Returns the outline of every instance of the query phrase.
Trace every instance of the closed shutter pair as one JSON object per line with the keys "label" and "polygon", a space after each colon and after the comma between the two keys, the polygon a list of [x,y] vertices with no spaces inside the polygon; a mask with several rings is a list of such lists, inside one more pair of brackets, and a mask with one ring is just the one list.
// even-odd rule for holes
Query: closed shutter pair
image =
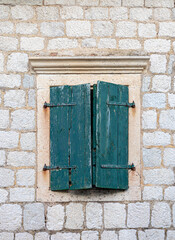
{"label": "closed shutter pair", "polygon": [[94,187],[112,189],[128,189],[128,125],[128,86],[119,85],[103,82],[98,82],[91,91],[90,84],[86,84],[74,86],[58,86],[50,88],[50,168],[52,169],[50,175],[50,184],[51,190],[63,190],[88,189]]}

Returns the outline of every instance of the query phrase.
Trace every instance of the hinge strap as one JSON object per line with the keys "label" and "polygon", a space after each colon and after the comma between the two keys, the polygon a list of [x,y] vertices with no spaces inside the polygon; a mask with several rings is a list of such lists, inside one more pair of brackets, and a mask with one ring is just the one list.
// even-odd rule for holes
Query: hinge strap
{"label": "hinge strap", "polygon": [[75,166],[57,166],[53,167],[49,166],[46,166],[46,163],[43,168],[43,171],[50,170],[56,170],[69,169],[74,169],[77,167]]}
{"label": "hinge strap", "polygon": [[46,102],[45,102],[43,106],[44,108],[51,107],[61,107],[70,106],[74,106],[77,104],[75,103],[67,103],[69,104],[65,103],[57,104],[56,105],[50,104]]}
{"label": "hinge strap", "polygon": [[133,101],[132,103],[124,102],[114,102],[116,103],[111,102],[107,102],[107,105],[122,106],[135,108],[135,102]]}
{"label": "hinge strap", "polygon": [[111,164],[101,165],[101,168],[118,169],[130,169],[134,171],[135,171],[135,167],[133,163],[130,165],[126,165],[128,166],[122,165],[113,165]]}

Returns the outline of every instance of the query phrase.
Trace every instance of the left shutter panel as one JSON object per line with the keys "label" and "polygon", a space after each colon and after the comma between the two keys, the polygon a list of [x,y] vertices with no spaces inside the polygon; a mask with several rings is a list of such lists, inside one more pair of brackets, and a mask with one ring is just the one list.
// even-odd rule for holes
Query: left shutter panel
{"label": "left shutter panel", "polygon": [[[90,87],[89,83],[84,85],[70,86],[66,86],[50,87],[50,105],[64,104],[65,106],[53,107],[50,108],[50,164],[52,168],[57,166],[62,167],[77,167],[75,168],[69,169],[51,170],[50,178],[50,182],[51,190],[85,189],[87,188],[91,188],[92,183],[91,168],[91,131],[90,92]],[[67,107],[66,104],[76,103],[74,106],[68,105]]]}

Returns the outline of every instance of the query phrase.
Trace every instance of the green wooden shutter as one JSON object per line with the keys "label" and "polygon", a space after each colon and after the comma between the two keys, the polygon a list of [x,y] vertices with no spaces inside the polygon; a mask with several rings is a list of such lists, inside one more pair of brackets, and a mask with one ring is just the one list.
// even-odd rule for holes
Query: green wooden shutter
{"label": "green wooden shutter", "polygon": [[[50,178],[50,182],[51,190],[81,189],[91,188],[92,184],[91,161],[91,123],[90,100],[90,84],[85,85],[69,86],[59,86],[50,88],[50,105],[56,105],[60,104],[65,106],[50,107],[50,164],[52,168],[58,166],[63,167],[63,169],[57,170],[51,170]],[[66,169],[66,167],[77,167],[70,169]],[[76,104],[67,106],[66,104]]]}
{"label": "green wooden shutter", "polygon": [[113,105],[119,103],[124,102],[128,102],[128,87],[104,82],[97,82],[97,101],[96,112],[97,110],[96,119],[96,187],[102,188],[119,189],[128,189],[128,169],[116,169],[121,166],[124,167],[128,167],[128,107],[123,106]]}

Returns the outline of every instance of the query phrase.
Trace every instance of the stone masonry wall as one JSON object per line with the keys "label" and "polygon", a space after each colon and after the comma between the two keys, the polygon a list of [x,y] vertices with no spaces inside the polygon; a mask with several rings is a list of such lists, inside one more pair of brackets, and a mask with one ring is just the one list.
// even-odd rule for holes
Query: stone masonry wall
{"label": "stone masonry wall", "polygon": [[[0,240],[111,240],[175,240],[175,178],[174,174],[175,158],[175,86],[173,68],[173,64],[175,60],[175,9],[173,0],[43,0],[0,0],[0,167]],[[142,131],[143,135],[142,182],[142,191],[141,202],[74,202],[67,203],[61,202],[53,204],[40,202],[36,202],[36,99],[35,76],[30,73],[28,63],[28,57],[33,55],[70,56],[93,56],[146,55],[150,55],[150,63],[147,72],[143,75],[142,86]]]}

